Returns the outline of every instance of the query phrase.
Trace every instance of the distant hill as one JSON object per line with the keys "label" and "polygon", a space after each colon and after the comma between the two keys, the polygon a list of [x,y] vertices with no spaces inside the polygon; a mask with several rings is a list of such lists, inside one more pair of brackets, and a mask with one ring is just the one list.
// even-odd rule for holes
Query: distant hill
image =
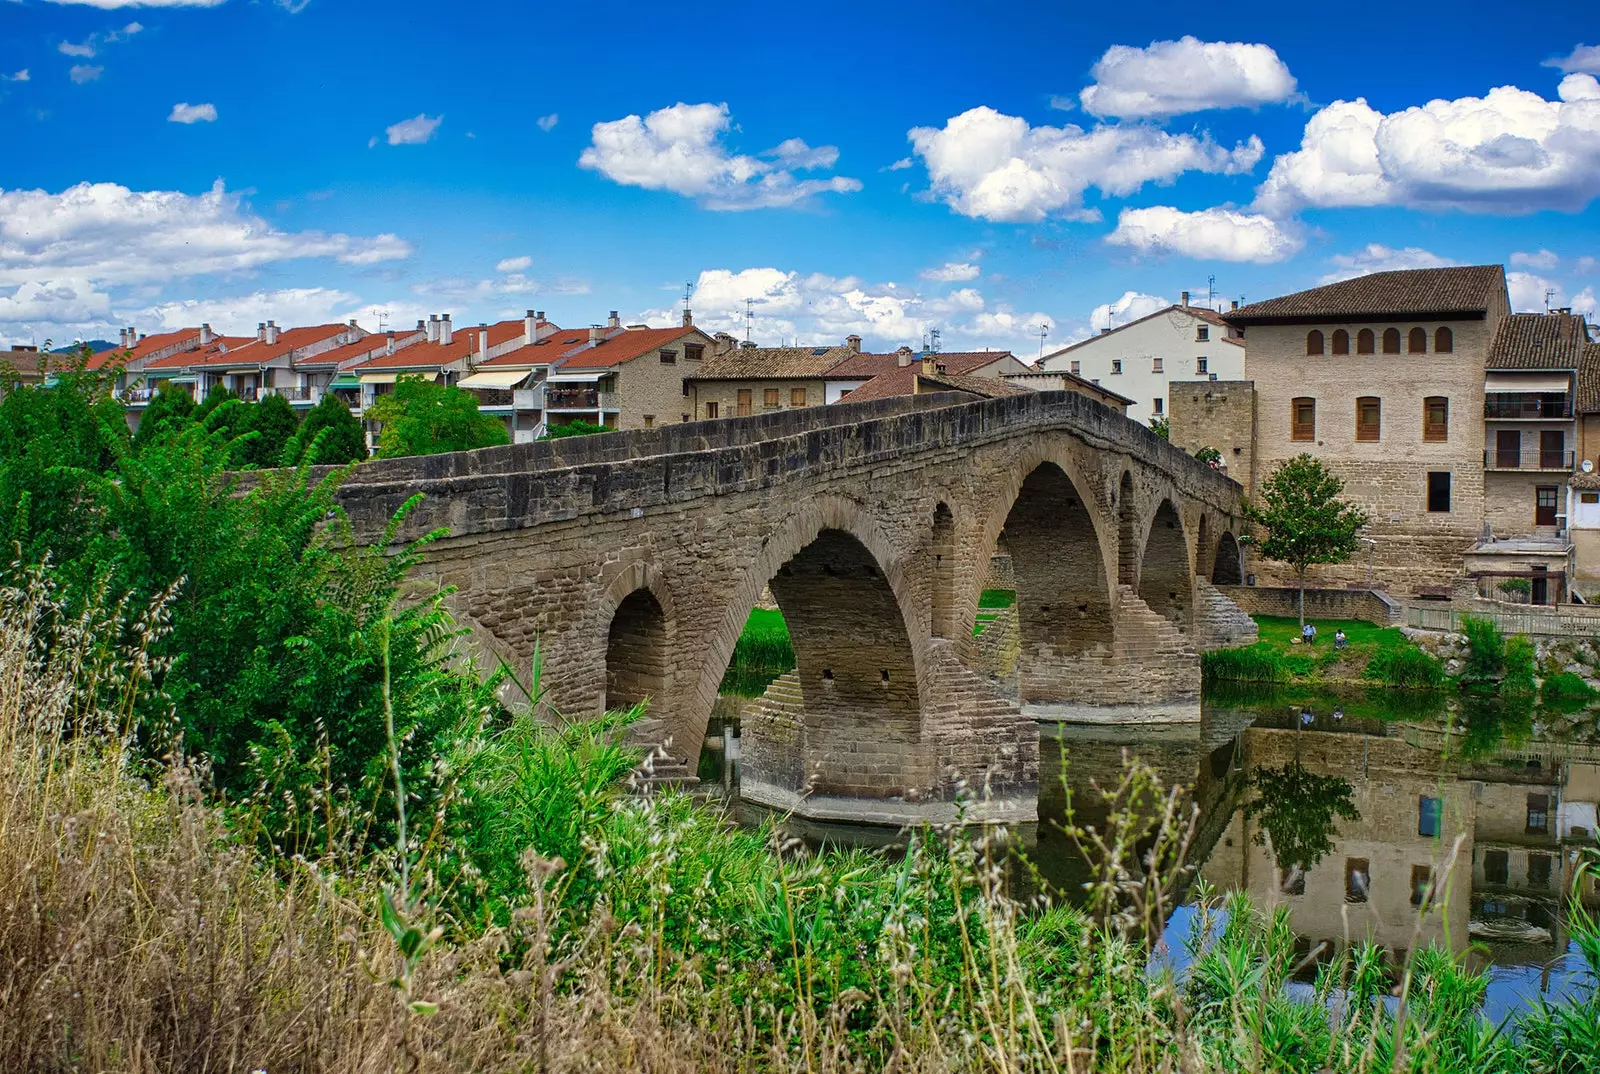
{"label": "distant hill", "polygon": [[117,343],[110,341],[96,339],[54,349],[49,353],[61,354],[77,353],[82,345],[87,345],[93,354],[118,347]]}

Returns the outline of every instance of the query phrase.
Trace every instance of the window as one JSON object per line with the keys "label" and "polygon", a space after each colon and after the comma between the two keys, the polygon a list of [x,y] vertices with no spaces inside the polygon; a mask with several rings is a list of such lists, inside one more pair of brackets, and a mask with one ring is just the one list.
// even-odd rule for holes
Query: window
{"label": "window", "polygon": [[767,408],[775,408],[779,406],[779,390],[775,388],[764,389],[763,398],[763,405]]}
{"label": "window", "polygon": [[1424,399],[1424,417],[1423,440],[1427,442],[1444,442],[1448,440],[1448,422],[1449,406],[1447,397],[1434,396]]}
{"label": "window", "polygon": [[1164,360],[1160,357],[1156,357],[1152,359],[1152,373],[1163,373]]}
{"label": "window", "polygon": [[1450,472],[1428,472],[1427,509],[1429,513],[1447,513],[1451,511],[1451,486],[1452,480]]}
{"label": "window", "polygon": [[708,419],[714,419],[718,417],[718,411],[719,407],[717,402],[707,402],[705,405],[705,417]]}
{"label": "window", "polygon": [[1418,354],[1426,352],[1427,335],[1426,330],[1420,327],[1415,327],[1408,333],[1407,353]]}
{"label": "window", "polygon": [[1528,882],[1531,887],[1542,888],[1549,888],[1552,870],[1552,860],[1549,854],[1534,854],[1530,853],[1528,860]]}
{"label": "window", "polygon": [[1308,333],[1306,340],[1306,355],[1324,355],[1324,337],[1322,332],[1318,330],[1313,330]]}
{"label": "window", "polygon": [[1292,401],[1291,423],[1291,439],[1295,441],[1311,441],[1315,439],[1315,399],[1300,396]]}
{"label": "window", "polygon": [[691,420],[691,415],[688,413],[682,413],[681,416],[681,421],[684,423],[689,423]]}
{"label": "window", "polygon": [[1203,326],[1197,326],[1196,333],[1196,341],[1209,341],[1209,327]]}
{"label": "window", "polygon": [[1529,794],[1527,798],[1526,815],[1526,834],[1548,834],[1548,796],[1541,794]]}
{"label": "window", "polygon": [[1358,332],[1357,341],[1357,354],[1374,354],[1376,338],[1374,332],[1370,329],[1363,329]]}
{"label": "window", "polygon": [[790,405],[793,407],[803,407],[807,405],[807,390],[803,387],[793,387],[790,393]]}
{"label": "window", "polygon": [[737,416],[749,416],[752,412],[753,393],[751,389],[738,389],[736,394]]}
{"label": "window", "polygon": [[1536,486],[1536,504],[1534,526],[1552,527],[1557,525],[1557,508],[1558,486]]}
{"label": "window", "polygon": [[1153,399],[1152,408],[1154,415],[1159,416],[1163,414],[1164,399],[1160,397]]}
{"label": "window", "polygon": [[1363,903],[1368,901],[1368,894],[1370,887],[1370,868],[1368,859],[1346,858],[1345,903]]}
{"label": "window", "polygon": [[1588,491],[1581,491],[1579,497],[1580,503],[1588,505],[1600,504],[1600,492]]}
{"label": "window", "polygon": [[1332,353],[1335,355],[1349,355],[1349,335],[1347,331],[1340,329],[1334,332],[1332,338]]}
{"label": "window", "polygon": [[1503,850],[1491,850],[1485,852],[1484,861],[1484,868],[1485,882],[1491,884],[1506,884],[1509,878],[1508,857],[1508,852]]}
{"label": "window", "polygon": [[1196,374],[1208,374],[1208,357],[1199,357],[1196,361]]}
{"label": "window", "polygon": [[704,345],[700,344],[684,344],[684,356],[687,361],[698,361],[702,359],[703,355]]}
{"label": "window", "polygon": [[1377,397],[1359,397],[1356,402],[1356,440],[1362,442],[1375,442],[1380,439],[1381,417],[1381,400]]}
{"label": "window", "polygon": [[1398,329],[1390,327],[1384,331],[1382,339],[1382,350],[1384,354],[1400,354],[1400,334]]}
{"label": "window", "polygon": [[1425,837],[1434,838],[1439,836],[1440,832],[1442,808],[1442,799],[1435,797],[1421,796],[1419,800],[1419,812],[1418,835]]}
{"label": "window", "polygon": [[1453,334],[1451,329],[1447,327],[1439,327],[1435,332],[1434,347],[1435,353],[1453,353]]}
{"label": "window", "polygon": [[1431,866],[1426,865],[1413,865],[1411,869],[1411,906],[1422,906],[1431,900],[1433,879]]}
{"label": "window", "polygon": [[677,356],[677,351],[666,349],[659,350],[660,363],[666,365],[672,365],[676,364]]}
{"label": "window", "polygon": [[643,419],[644,427],[649,428],[653,427],[654,423],[654,414],[644,414]]}
{"label": "window", "polygon": [[1122,359],[1113,359],[1111,371],[1112,374],[1122,374]]}
{"label": "window", "polygon": [[1070,364],[1070,373],[1074,375],[1081,375],[1081,362],[1077,360],[1073,360]]}

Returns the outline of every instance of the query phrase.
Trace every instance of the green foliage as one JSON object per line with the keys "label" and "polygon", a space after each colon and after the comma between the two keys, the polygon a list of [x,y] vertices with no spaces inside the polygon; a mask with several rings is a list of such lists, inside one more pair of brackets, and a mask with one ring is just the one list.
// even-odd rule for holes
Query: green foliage
{"label": "green foliage", "polygon": [[1535,677],[1536,656],[1534,646],[1526,635],[1515,635],[1505,640],[1503,652],[1503,666],[1504,672],[1500,687],[1502,693],[1531,694],[1536,690]]}
{"label": "green foliage", "polygon": [[376,457],[390,458],[466,450],[508,444],[509,438],[503,420],[480,413],[476,396],[469,391],[436,383],[419,375],[403,375],[395,382],[394,391],[380,397],[366,412],[367,418],[381,424]]}
{"label": "green foliage", "polygon": [[1308,871],[1332,851],[1337,819],[1356,820],[1360,815],[1354,804],[1353,786],[1339,777],[1313,774],[1294,759],[1280,768],[1258,767],[1250,779],[1256,796],[1245,808],[1246,815],[1257,822],[1256,842],[1260,845],[1270,845],[1279,868]]}
{"label": "green foliage", "polygon": [[722,692],[745,697],[760,696],[772,681],[797,666],[788,628],[780,610],[756,608],[752,610],[735,648],[721,686]]}
{"label": "green foliage", "polygon": [[1220,465],[1222,460],[1221,452],[1216,447],[1204,446],[1194,452],[1194,457],[1199,461],[1214,466]]}
{"label": "green foliage", "polygon": [[1015,602],[1015,591],[1007,589],[987,589],[980,592],[979,609],[1001,609],[1013,606]]}
{"label": "green foliage", "polygon": [[1498,625],[1492,620],[1475,617],[1463,617],[1462,630],[1467,642],[1467,653],[1461,680],[1464,685],[1494,683],[1500,680],[1505,671],[1506,643]]}
{"label": "green foliage", "polygon": [[281,462],[284,466],[313,465],[342,465],[365,460],[368,456],[363,427],[348,407],[333,391],[326,391],[317,405],[308,412],[294,435],[284,447]]}
{"label": "green foliage", "polygon": [[1443,662],[1421,649],[1409,646],[1402,648],[1382,649],[1372,655],[1363,671],[1363,678],[1397,688],[1431,689],[1443,686],[1448,679]]}
{"label": "green foliage", "polygon": [[186,386],[173,384],[170,380],[162,380],[139,417],[138,427],[133,440],[136,450],[142,450],[151,443],[173,435],[194,422],[196,406],[191,393]]}
{"label": "green foliage", "polygon": [[1582,677],[1572,672],[1560,671],[1545,677],[1542,683],[1541,696],[1546,702],[1563,701],[1579,701],[1591,699],[1597,695],[1597,691]]}
{"label": "green foliage", "polygon": [[246,427],[256,435],[241,446],[240,461],[242,466],[250,468],[272,468],[280,465],[286,446],[298,430],[300,419],[288,401],[278,394],[270,394],[246,409]]}
{"label": "green foliage", "polygon": [[1503,592],[1515,595],[1528,596],[1531,592],[1531,581],[1526,578],[1510,578],[1500,582],[1497,587]]}
{"label": "green foliage", "polygon": [[1259,643],[1251,646],[1210,651],[1201,655],[1203,681],[1270,683],[1287,683],[1293,676],[1285,656],[1266,645]]}
{"label": "green foliage", "polygon": [[1170,419],[1164,416],[1153,417],[1150,421],[1149,428],[1158,436],[1163,439],[1170,439]]}
{"label": "green foliage", "polygon": [[1303,453],[1279,464],[1262,485],[1258,501],[1245,503],[1245,517],[1267,529],[1266,539],[1254,541],[1263,557],[1288,564],[1295,571],[1302,592],[1307,569],[1313,565],[1343,563],[1359,549],[1358,531],[1370,521],[1365,511],[1340,499],[1344,483],[1309,454]]}
{"label": "green foliage", "polygon": [[546,431],[541,435],[540,440],[549,440],[580,436],[616,431],[608,427],[577,419],[561,424],[550,424],[546,426]]}

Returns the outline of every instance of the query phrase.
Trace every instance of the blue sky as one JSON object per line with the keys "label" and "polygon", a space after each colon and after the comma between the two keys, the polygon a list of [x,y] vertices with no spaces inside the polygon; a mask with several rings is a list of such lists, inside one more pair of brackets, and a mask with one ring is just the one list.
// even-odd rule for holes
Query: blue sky
{"label": "blue sky", "polygon": [[0,186],[0,341],[113,337],[118,324],[149,332],[208,321],[221,331],[357,317],[368,329],[450,311],[459,325],[542,309],[562,325],[592,324],[616,308],[627,321],[667,322],[689,283],[698,324],[743,333],[746,299],[753,300],[757,341],[833,342],[854,331],[878,346],[917,345],[936,326],[949,346],[1007,347],[1027,356],[1053,348],[1190,292],[1254,300],[1365,270],[1449,263],[1506,263],[1517,306],[1572,305],[1594,315],[1600,264],[1600,21],[1592,3],[1545,3],[1532,18],[1496,4],[1348,3],[1333,17],[1307,4],[1139,5],[810,4],[798,9],[704,4],[356,4],[331,0],[0,1],[0,127],[8,136]]}

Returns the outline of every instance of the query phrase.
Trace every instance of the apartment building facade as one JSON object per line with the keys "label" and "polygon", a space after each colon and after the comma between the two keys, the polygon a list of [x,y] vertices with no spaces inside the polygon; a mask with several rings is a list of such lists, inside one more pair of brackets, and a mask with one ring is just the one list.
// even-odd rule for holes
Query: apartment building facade
{"label": "apartment building facade", "polygon": [[1239,380],[1245,376],[1245,348],[1241,333],[1213,309],[1190,304],[1188,291],[1183,293],[1181,302],[1047,355],[1037,363],[1040,370],[1073,374],[1130,399],[1127,416],[1148,425],[1153,419],[1168,417],[1172,381]]}

